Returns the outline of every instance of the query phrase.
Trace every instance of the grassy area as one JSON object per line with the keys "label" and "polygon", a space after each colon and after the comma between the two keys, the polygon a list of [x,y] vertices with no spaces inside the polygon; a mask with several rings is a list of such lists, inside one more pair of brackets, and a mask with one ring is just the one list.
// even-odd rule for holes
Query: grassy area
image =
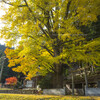
{"label": "grassy area", "polygon": [[0,90],[12,90],[14,89],[8,88],[0,88]]}
{"label": "grassy area", "polygon": [[77,97],[71,96],[57,96],[43,95],[33,95],[19,94],[0,94],[0,100],[100,100],[100,97],[92,97],[86,96],[88,97],[84,96],[75,96]]}

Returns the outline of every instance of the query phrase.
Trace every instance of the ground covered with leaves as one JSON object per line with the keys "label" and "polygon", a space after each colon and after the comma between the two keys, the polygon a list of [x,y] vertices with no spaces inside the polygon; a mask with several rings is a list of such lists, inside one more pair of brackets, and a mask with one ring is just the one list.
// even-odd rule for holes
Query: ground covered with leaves
{"label": "ground covered with leaves", "polygon": [[59,96],[45,95],[34,95],[20,94],[0,94],[0,100],[100,100],[100,97],[92,96],[93,97],[85,96]]}

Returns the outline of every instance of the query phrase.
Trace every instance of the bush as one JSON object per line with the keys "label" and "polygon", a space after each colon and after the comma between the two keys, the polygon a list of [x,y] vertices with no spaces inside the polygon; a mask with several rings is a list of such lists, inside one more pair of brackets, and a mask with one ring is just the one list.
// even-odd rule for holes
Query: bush
{"label": "bush", "polygon": [[10,78],[6,78],[6,82],[5,85],[11,86],[15,86],[17,83],[17,78],[15,77],[8,77]]}

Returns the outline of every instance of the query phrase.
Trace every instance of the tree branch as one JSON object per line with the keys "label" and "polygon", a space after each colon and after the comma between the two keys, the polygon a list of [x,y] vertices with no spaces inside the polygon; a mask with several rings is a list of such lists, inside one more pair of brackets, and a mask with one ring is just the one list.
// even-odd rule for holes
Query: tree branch
{"label": "tree branch", "polygon": [[35,39],[33,36],[29,35],[27,36],[33,39]]}
{"label": "tree branch", "polygon": [[48,51],[52,57],[54,57],[53,52],[50,50],[45,46],[40,46],[42,47]]}
{"label": "tree branch", "polygon": [[[53,52],[46,47],[47,46],[39,45],[48,51],[52,57],[54,57]],[[29,35],[27,36],[29,37],[36,40],[35,38]],[[37,45],[38,45],[38,44],[37,43]]]}
{"label": "tree branch", "polygon": [[[9,5],[14,6],[12,3],[9,3],[4,0],[2,0],[3,2]],[[27,7],[27,5],[20,5],[17,7]]]}
{"label": "tree branch", "polygon": [[45,11],[45,9],[38,5],[36,6]]}
{"label": "tree branch", "polygon": [[30,12],[32,12],[32,11],[28,5],[27,1],[25,0],[24,1]]}
{"label": "tree branch", "polygon": [[42,31],[46,36],[47,38],[48,36],[42,27],[40,23],[39,26]]}
{"label": "tree branch", "polygon": [[67,19],[69,11],[70,6],[71,4],[71,0],[70,0],[67,5],[67,6],[64,19]]}

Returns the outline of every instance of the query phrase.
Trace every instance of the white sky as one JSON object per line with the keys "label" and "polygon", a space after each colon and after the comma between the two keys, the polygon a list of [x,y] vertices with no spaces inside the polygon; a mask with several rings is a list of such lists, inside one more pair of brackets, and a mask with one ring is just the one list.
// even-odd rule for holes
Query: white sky
{"label": "white sky", "polygon": [[[5,12],[2,8],[2,3],[0,3],[0,18],[1,18],[3,14],[4,16]],[[0,44],[3,44],[1,45],[5,44],[4,39],[0,39]],[[4,25],[0,19],[0,30]],[[6,4],[5,6],[7,6]]]}
{"label": "white sky", "polygon": [[[0,16],[1,18],[4,13],[4,11],[0,9]],[[0,39],[0,44],[4,44],[4,39]],[[0,28],[1,30],[2,26],[4,26],[2,23],[1,19],[0,22]]]}
{"label": "white sky", "polygon": [[[9,8],[9,5],[8,4],[4,4],[2,5],[2,3],[0,3],[0,17],[1,19],[3,14],[4,16],[5,12],[2,8],[2,6],[4,6],[5,8]],[[2,21],[0,19],[0,28],[1,30],[4,25]],[[5,41],[4,39],[0,39],[0,44],[4,45],[5,44],[4,40]],[[18,43],[17,43],[13,46],[15,47],[19,45]],[[20,40],[19,38],[17,42],[19,42]]]}

